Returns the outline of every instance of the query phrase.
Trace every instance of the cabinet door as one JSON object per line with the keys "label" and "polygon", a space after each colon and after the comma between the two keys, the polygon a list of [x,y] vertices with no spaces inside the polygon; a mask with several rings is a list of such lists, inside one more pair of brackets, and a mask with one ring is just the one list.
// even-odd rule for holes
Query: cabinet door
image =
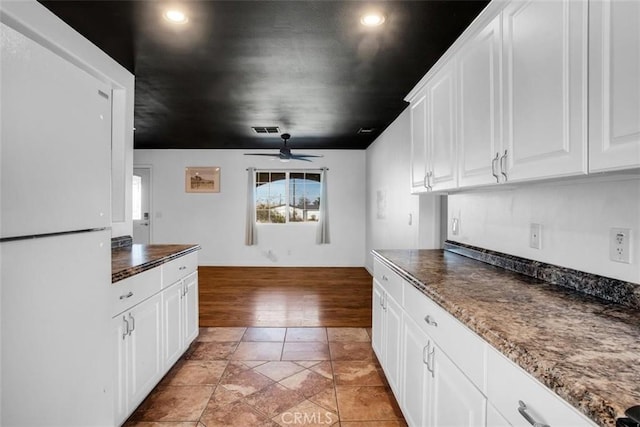
{"label": "cabinet door", "polygon": [[450,64],[437,73],[428,84],[427,91],[428,106],[427,111],[427,171],[432,173],[430,180],[433,191],[450,189],[457,187],[456,160],[455,122],[455,68]]}
{"label": "cabinet door", "polygon": [[590,14],[589,55],[590,59],[589,76],[589,155],[589,168],[590,172],[625,169],[640,166],[640,2],[631,0],[615,1],[599,0],[590,2]]}
{"label": "cabinet door", "polygon": [[163,364],[167,369],[175,363],[182,353],[184,348],[183,343],[183,321],[184,316],[183,311],[183,299],[184,289],[183,282],[179,281],[162,292],[163,320]]}
{"label": "cabinet door", "polygon": [[473,38],[468,41],[458,57],[457,63],[458,99],[458,161],[459,187],[465,187],[499,182],[496,177],[499,172],[493,166],[492,160],[501,149],[501,72],[501,16],[497,16],[492,22]]}
{"label": "cabinet door", "polygon": [[426,126],[427,110],[427,103],[425,94],[421,93],[416,100],[411,102],[410,110],[411,128],[411,186],[412,192],[422,192],[427,191],[425,180],[427,171],[427,130]]}
{"label": "cabinet door", "polygon": [[162,326],[161,319],[162,309],[160,292],[149,299],[136,306],[127,314],[132,330],[129,337],[130,353],[130,384],[129,402],[132,407],[137,406],[152,389],[164,374],[162,360]]}
{"label": "cabinet door", "polygon": [[431,358],[433,372],[432,407],[432,421],[430,425],[440,427],[481,427],[485,425],[486,398],[452,362],[439,347],[435,346]]}
{"label": "cabinet door", "polygon": [[372,325],[372,346],[380,362],[380,363],[384,363],[383,341],[383,324],[384,310],[383,306],[384,302],[384,292],[380,284],[375,279],[373,280]]}
{"label": "cabinet door", "polygon": [[506,161],[506,171],[509,181],[520,181],[539,178],[549,178],[583,174],[587,173],[587,91],[587,2],[570,0],[548,1],[523,0],[510,2],[503,11],[504,87],[505,130],[503,135],[507,152]]}
{"label": "cabinet door", "polygon": [[410,427],[423,427],[427,426],[429,410],[428,406],[430,394],[429,388],[431,376],[425,363],[426,351],[429,338],[415,323],[412,319],[404,314],[402,332],[402,352],[404,360],[402,368],[402,380],[401,384],[402,390],[400,403],[407,422]]}
{"label": "cabinet door", "polygon": [[385,373],[391,387],[396,394],[397,400],[401,400],[400,386],[401,376],[401,341],[402,333],[401,329],[402,321],[402,309],[392,296],[387,293],[386,300],[384,318],[384,334],[385,360],[384,367]]}
{"label": "cabinet door", "polygon": [[128,395],[127,394],[128,378],[127,374],[128,366],[128,355],[129,351],[127,330],[126,323],[126,315],[120,315],[112,318],[112,338],[114,345],[115,376],[114,385],[114,407],[116,424],[119,425],[124,422],[128,414],[129,407],[127,404]]}
{"label": "cabinet door", "polygon": [[111,91],[109,87],[48,49],[4,24],[0,24],[0,77],[2,122],[0,128],[0,176],[0,203],[2,207],[2,237],[19,236],[104,227],[110,226],[111,128]]}
{"label": "cabinet door", "polygon": [[183,317],[184,321],[184,331],[183,350],[187,346],[197,337],[199,332],[198,291],[198,277],[197,272],[188,276],[183,280],[185,292],[185,295],[183,299],[184,305],[184,313]]}

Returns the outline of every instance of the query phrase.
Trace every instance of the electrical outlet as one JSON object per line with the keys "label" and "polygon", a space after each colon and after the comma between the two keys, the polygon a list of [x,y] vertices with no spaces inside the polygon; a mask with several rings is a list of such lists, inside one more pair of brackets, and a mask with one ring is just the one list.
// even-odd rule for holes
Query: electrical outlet
{"label": "electrical outlet", "polygon": [[631,253],[631,229],[623,228],[611,228],[609,235],[609,246],[610,260],[617,262],[630,264]]}
{"label": "electrical outlet", "polygon": [[452,218],[452,234],[454,235],[458,235],[459,233],[459,219],[457,218]]}
{"label": "electrical outlet", "polygon": [[542,225],[533,223],[530,226],[530,234],[529,247],[536,249],[540,249],[541,245],[542,235],[541,237],[542,229]]}

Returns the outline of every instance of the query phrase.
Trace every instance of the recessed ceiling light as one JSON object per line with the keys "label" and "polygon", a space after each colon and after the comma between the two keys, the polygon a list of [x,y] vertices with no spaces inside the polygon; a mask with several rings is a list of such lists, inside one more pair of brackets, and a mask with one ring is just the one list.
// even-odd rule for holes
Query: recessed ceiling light
{"label": "recessed ceiling light", "polygon": [[188,19],[184,12],[181,11],[176,9],[169,9],[171,10],[167,10],[164,14],[165,19],[173,23],[180,24],[184,24],[188,22]]}
{"label": "recessed ceiling light", "polygon": [[371,27],[379,26],[385,22],[385,18],[383,14],[375,12],[371,13],[368,13],[362,16],[360,20],[361,24]]}

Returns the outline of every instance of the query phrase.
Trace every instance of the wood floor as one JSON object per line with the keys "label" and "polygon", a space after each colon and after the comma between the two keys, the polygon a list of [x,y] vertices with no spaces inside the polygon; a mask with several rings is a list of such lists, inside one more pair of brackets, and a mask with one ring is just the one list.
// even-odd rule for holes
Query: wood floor
{"label": "wood floor", "polygon": [[263,267],[199,267],[199,289],[200,327],[248,327],[253,326],[292,327],[371,327],[372,278],[365,268],[285,268]]}

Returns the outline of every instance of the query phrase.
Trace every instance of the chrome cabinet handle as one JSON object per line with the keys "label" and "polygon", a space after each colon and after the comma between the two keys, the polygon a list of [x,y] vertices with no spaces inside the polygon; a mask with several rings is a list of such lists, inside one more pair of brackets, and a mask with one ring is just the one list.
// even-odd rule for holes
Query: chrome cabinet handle
{"label": "chrome cabinet handle", "polygon": [[186,296],[188,293],[189,289],[187,285],[184,285],[183,294],[183,296]]}
{"label": "chrome cabinet handle", "polygon": [[383,275],[382,278],[383,281],[388,281],[388,277],[385,275]]}
{"label": "chrome cabinet handle", "polygon": [[507,157],[507,150],[505,150],[504,154],[500,159],[500,165],[501,173],[504,177],[505,182],[508,179],[506,171],[507,167],[507,161],[506,163]]}
{"label": "chrome cabinet handle", "polygon": [[433,346],[433,347],[430,352],[429,351],[428,358],[429,362],[427,366],[431,369],[428,370],[431,372],[432,376],[433,379],[435,375],[434,359],[435,357],[435,346]]}
{"label": "chrome cabinet handle", "polygon": [[424,320],[428,325],[436,327],[438,326],[438,324],[430,315],[426,315],[428,316],[425,316]]}
{"label": "chrome cabinet handle", "polygon": [[549,425],[539,422],[535,421],[531,415],[526,412],[527,411],[527,407],[525,403],[521,400],[517,402],[519,403],[518,412],[534,427],[550,427]]}
{"label": "chrome cabinet handle", "polygon": [[133,292],[130,291],[130,292],[124,295],[121,295],[119,298],[120,300],[127,299],[133,296]]}
{"label": "chrome cabinet handle", "polygon": [[128,335],[132,335],[131,334],[135,329],[135,318],[129,313],[128,315],[131,320],[132,326],[128,333]]}
{"label": "chrome cabinet handle", "polygon": [[184,266],[182,266],[178,268],[180,269],[178,270],[184,270],[188,267]]}
{"label": "chrome cabinet handle", "polygon": [[386,312],[387,308],[387,294],[385,291],[384,296],[383,304],[383,308]]}
{"label": "chrome cabinet handle", "polygon": [[428,355],[429,353],[430,341],[428,341],[426,345],[423,347],[423,362],[426,366],[427,364],[427,369],[430,370],[428,365],[429,365]]}
{"label": "chrome cabinet handle", "polygon": [[423,185],[427,190],[429,189],[428,182],[428,174],[425,174],[423,181]]}
{"label": "chrome cabinet handle", "polygon": [[431,172],[428,172],[427,177],[428,187],[429,191],[431,191],[433,190],[432,185],[433,171],[429,171]]}
{"label": "chrome cabinet handle", "polygon": [[123,320],[126,326],[122,336],[123,341],[125,339],[128,334],[129,336],[129,322],[127,321],[125,316],[123,314]]}
{"label": "chrome cabinet handle", "polygon": [[499,153],[496,153],[496,157],[492,159],[492,174],[494,178],[495,178],[497,183],[499,183],[499,176],[496,172],[496,165],[498,161],[499,157]]}

